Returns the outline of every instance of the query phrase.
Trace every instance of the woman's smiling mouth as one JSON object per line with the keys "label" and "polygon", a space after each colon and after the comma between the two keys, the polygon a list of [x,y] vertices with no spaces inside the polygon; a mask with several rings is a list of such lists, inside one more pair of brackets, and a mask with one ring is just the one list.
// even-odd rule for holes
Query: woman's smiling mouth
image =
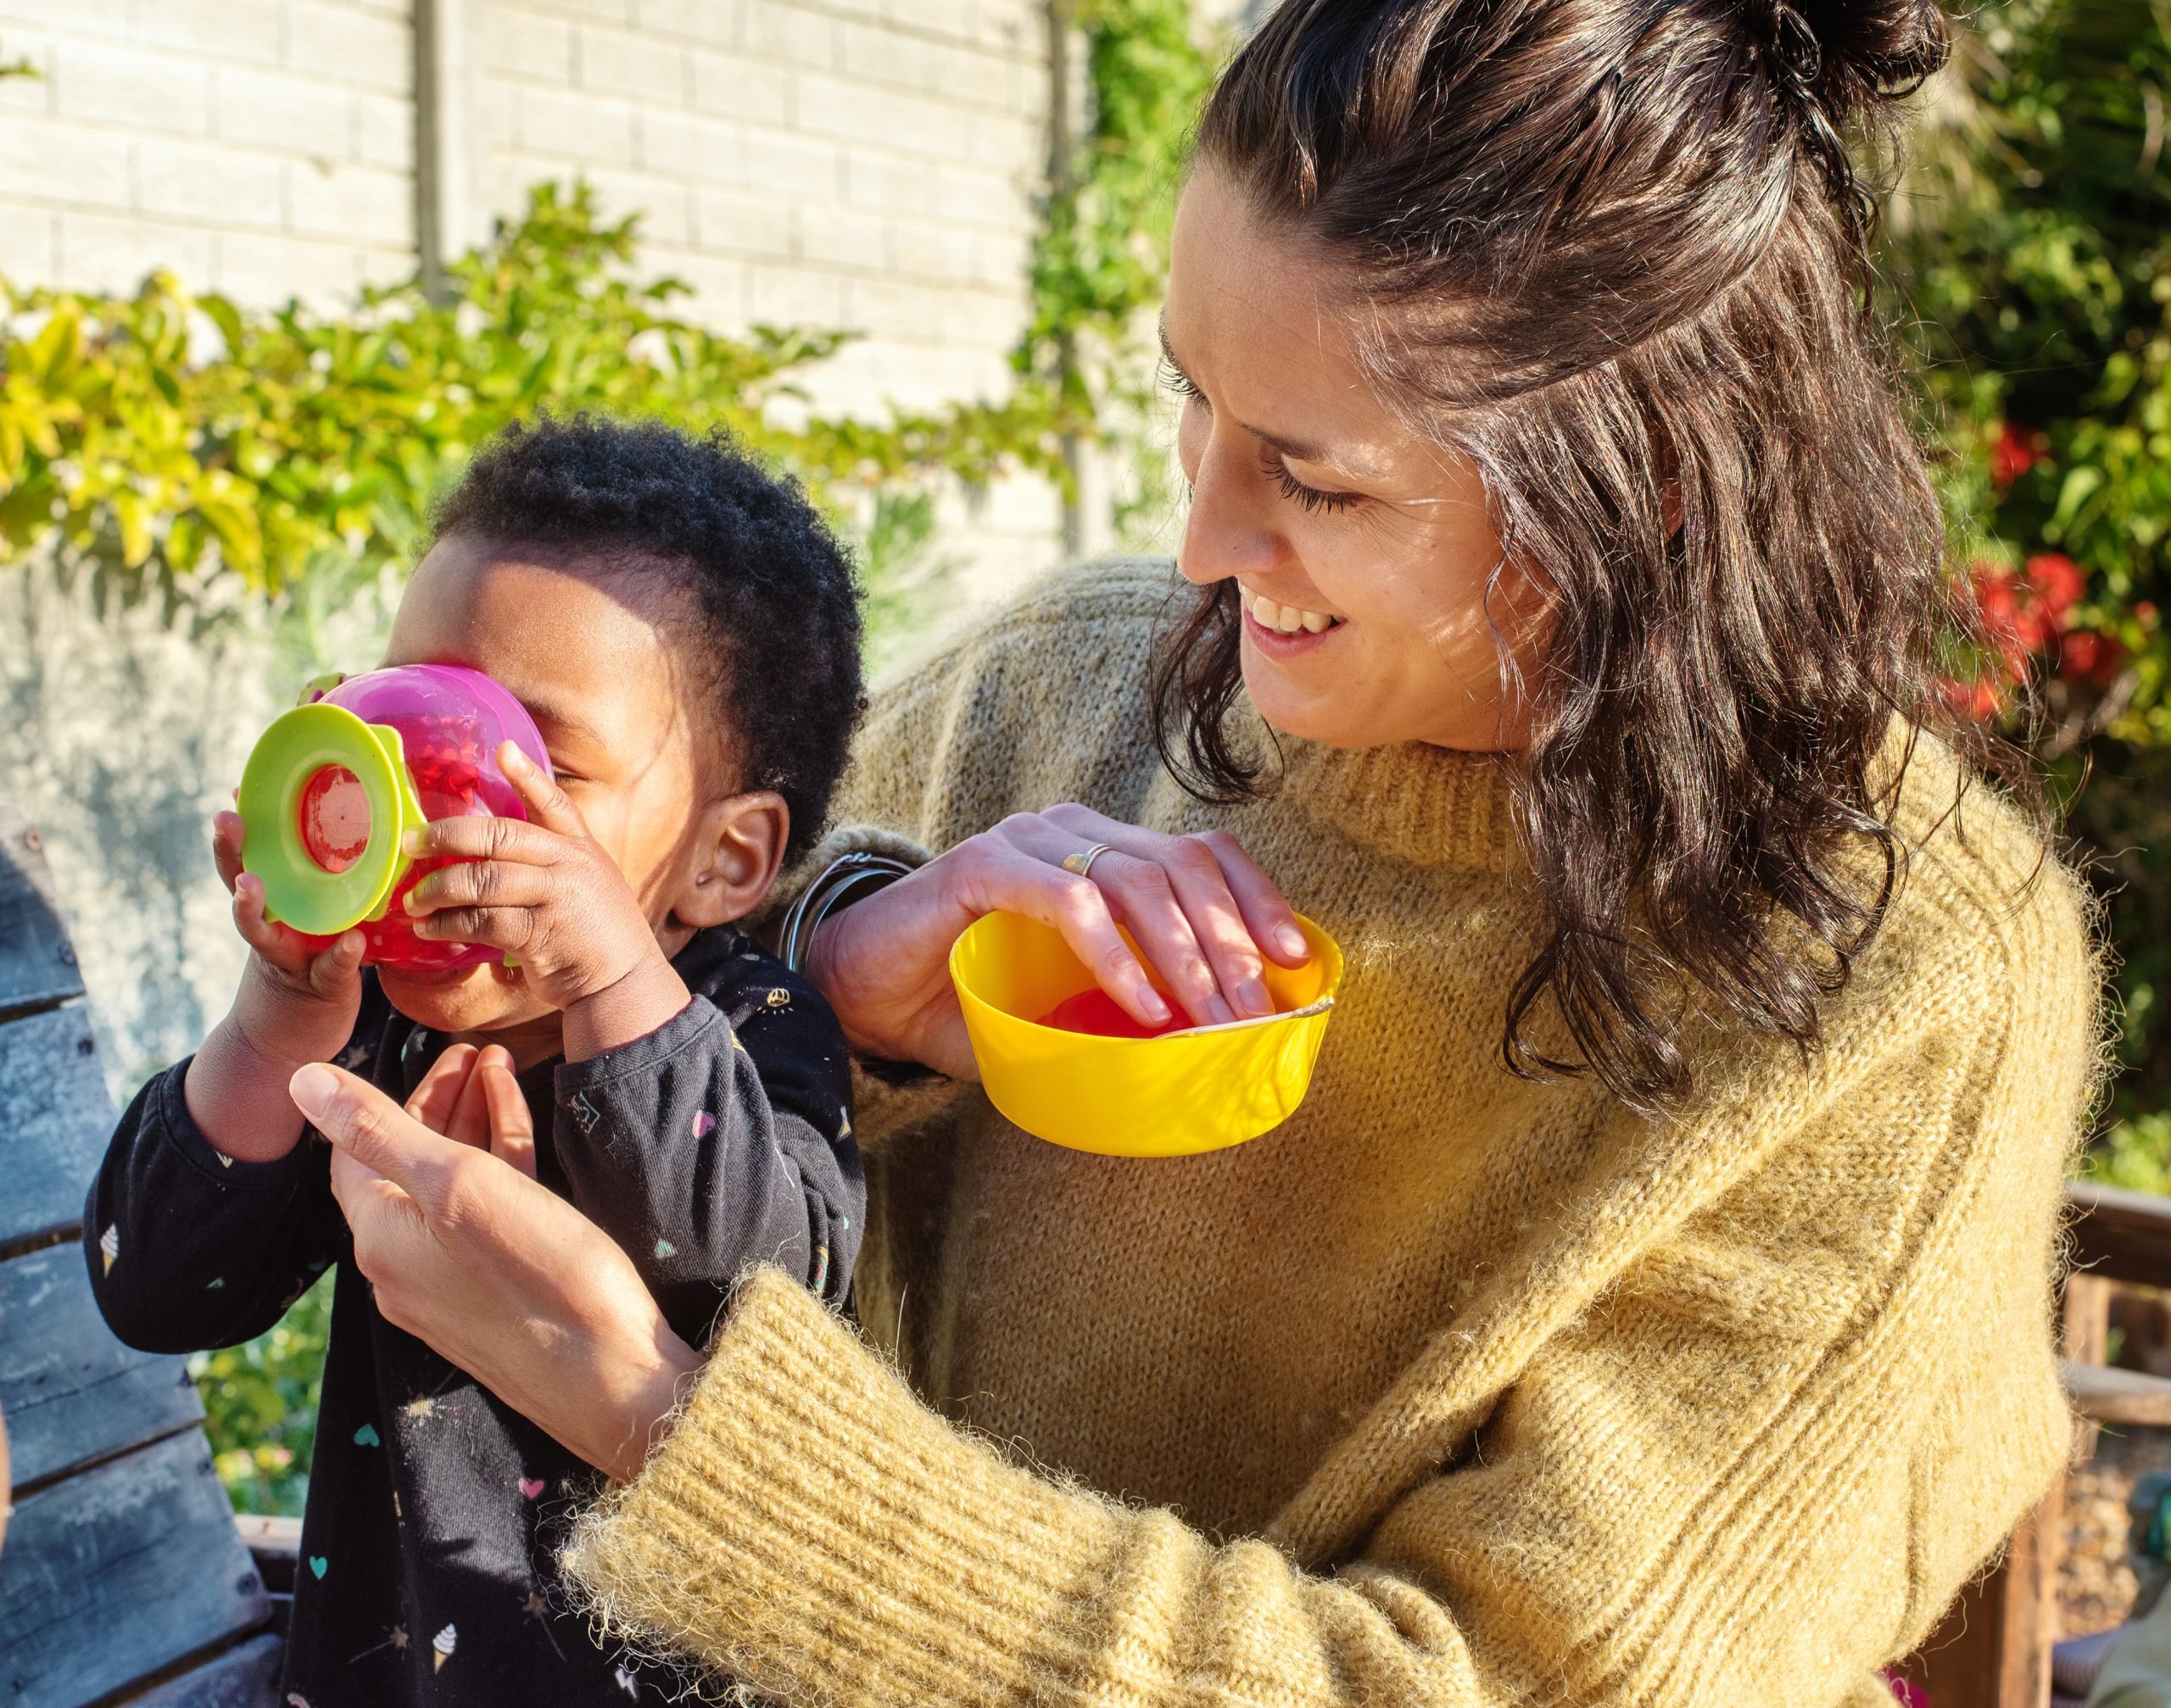
{"label": "woman's smiling mouth", "polygon": [[1270,634],[1288,637],[1320,634],[1342,625],[1346,619],[1329,614],[1282,604],[1270,596],[1238,583],[1243,611],[1253,624]]}

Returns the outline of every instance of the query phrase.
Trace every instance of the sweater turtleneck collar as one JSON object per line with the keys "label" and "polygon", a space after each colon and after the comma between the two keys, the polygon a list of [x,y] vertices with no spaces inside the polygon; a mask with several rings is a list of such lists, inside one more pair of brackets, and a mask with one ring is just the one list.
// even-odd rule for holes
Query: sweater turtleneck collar
{"label": "sweater turtleneck collar", "polygon": [[1362,749],[1340,749],[1283,735],[1281,791],[1289,801],[1359,846],[1418,866],[1501,871],[1518,863],[1510,794],[1510,762],[1504,755],[1456,751],[1415,742]]}

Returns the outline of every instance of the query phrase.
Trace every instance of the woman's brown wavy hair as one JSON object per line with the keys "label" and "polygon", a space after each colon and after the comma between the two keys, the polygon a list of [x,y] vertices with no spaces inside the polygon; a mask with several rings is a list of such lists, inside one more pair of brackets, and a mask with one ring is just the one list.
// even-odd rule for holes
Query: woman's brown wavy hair
{"label": "woman's brown wavy hair", "polygon": [[[1332,266],[1379,334],[1363,353],[1384,395],[1481,472],[1510,562],[1528,566],[1551,595],[1550,630],[1521,682],[1533,733],[1516,769],[1516,820],[1551,929],[1508,1001],[1503,1052],[1518,1072],[1590,1070],[1630,1102],[1662,1106],[1691,1083],[1683,1035],[1692,1007],[1812,1048],[1822,1004],[1880,928],[1905,856],[1889,820],[1898,779],[1880,760],[1893,731],[1945,726],[1935,668],[1940,634],[1952,621],[1939,513],[1889,345],[1869,314],[1874,200],[1849,158],[1889,161],[1900,100],[1945,59],[1945,21],[1926,0],[1287,0],[1235,57],[1202,119],[1197,158],[1246,194],[1254,217]],[[1227,581],[1201,593],[1162,641],[1154,673],[1155,723],[1170,767],[1197,793],[1227,800],[1255,790],[1263,769],[1226,723],[1240,682],[1237,600]],[[1532,1019],[1548,996],[1573,1048],[1534,1043]]]}

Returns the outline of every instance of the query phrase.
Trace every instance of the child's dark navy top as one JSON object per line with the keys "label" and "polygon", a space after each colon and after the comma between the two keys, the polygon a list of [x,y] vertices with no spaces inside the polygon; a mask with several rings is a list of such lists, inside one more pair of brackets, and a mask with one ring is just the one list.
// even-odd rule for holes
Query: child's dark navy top
{"label": "child's dark navy top", "polygon": [[[276,1163],[235,1162],[212,1147],[189,1115],[183,1098],[184,1062],[146,1084],[120,1122],[87,1202],[86,1249],[100,1307],[120,1338],[143,1349],[176,1353],[234,1344],[268,1330],[327,1267],[338,1267],[282,1702],[313,1708],[477,1708],[666,1701],[669,1697],[621,1655],[599,1649],[554,1576],[552,1554],[568,1510],[602,1479],[533,1425],[377,1311],[329,1186],[330,1147],[313,1131]],[[519,1076],[535,1120],[538,1178],[606,1229],[630,1255],[678,1334],[702,1347],[743,1265],[776,1263],[833,1303],[846,1301],[865,1192],[850,1124],[847,1051],[834,1015],[813,989],[734,929],[700,932],[674,961],[695,1001],[658,1032],[592,1061],[542,1064]],[[403,1102],[447,1042],[393,1011],[370,974],[353,1040],[338,1060]]]}

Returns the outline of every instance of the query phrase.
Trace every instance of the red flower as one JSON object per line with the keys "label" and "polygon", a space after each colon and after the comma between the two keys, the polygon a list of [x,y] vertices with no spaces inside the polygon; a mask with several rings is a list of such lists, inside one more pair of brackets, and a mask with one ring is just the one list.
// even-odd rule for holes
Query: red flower
{"label": "red flower", "polygon": [[2028,656],[2042,649],[2053,632],[2034,587],[1998,566],[1979,562],[1970,570],[1970,587],[1984,641],[2000,656],[2009,675],[2017,677],[2024,673]]}
{"label": "red flower", "polygon": [[2060,673],[2070,680],[2083,681],[2100,693],[2107,690],[2116,680],[2127,655],[2124,646],[2115,636],[2094,631],[2082,631],[2066,634],[2061,642],[2058,667]]}
{"label": "red flower", "polygon": [[1995,673],[1986,672],[1968,683],[1951,678],[1940,678],[1939,687],[1949,706],[1975,723],[1987,722],[2001,713],[2005,702],[2001,686]]}
{"label": "red flower", "polygon": [[2040,433],[2017,431],[2009,421],[2001,422],[1990,451],[1990,473],[1995,485],[2001,490],[2010,486],[2039,461],[2045,445]]}
{"label": "red flower", "polygon": [[2067,556],[2056,553],[2034,555],[2027,560],[2024,571],[2028,583],[2034,589],[2045,608],[2051,625],[2055,627],[2084,590],[2085,573]]}

